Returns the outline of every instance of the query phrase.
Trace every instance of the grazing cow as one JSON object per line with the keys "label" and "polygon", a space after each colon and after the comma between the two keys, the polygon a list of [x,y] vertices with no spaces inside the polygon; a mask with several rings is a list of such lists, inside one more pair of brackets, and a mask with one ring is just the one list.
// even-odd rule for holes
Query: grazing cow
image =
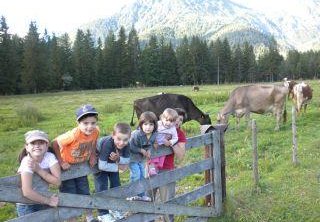
{"label": "grazing cow", "polygon": [[173,94],[169,94],[167,93],[165,94],[134,100],[133,111],[131,122],[131,126],[134,125],[133,121],[134,113],[135,111],[138,118],[139,118],[141,114],[146,111],[151,111],[155,113],[158,118],[166,108],[183,108],[186,112],[186,117],[183,122],[186,122],[192,120],[196,120],[202,125],[211,124],[211,120],[208,114],[204,113],[195,106],[191,99],[183,95]]}
{"label": "grazing cow", "polygon": [[225,105],[220,111],[218,115],[218,122],[227,123],[228,119],[228,115],[232,114],[236,116],[237,120],[237,126],[239,126],[240,118],[245,115],[248,120],[251,112],[259,114],[262,114],[270,112],[276,115],[276,125],[275,130],[279,130],[279,126],[282,114],[283,114],[283,121],[286,122],[286,112],[285,105],[286,97],[288,93],[288,88],[284,86],[270,85],[251,85],[239,87],[233,90],[228,100]]}
{"label": "grazing cow", "polygon": [[192,92],[193,91],[199,91],[199,86],[193,86]]}
{"label": "grazing cow", "polygon": [[303,106],[304,108],[304,112],[306,112],[306,109],[308,104],[311,100],[313,95],[313,91],[309,85],[303,82],[302,82],[295,85],[294,84],[293,91],[293,102],[294,102],[297,113],[300,113],[302,108]]}
{"label": "grazing cow", "polygon": [[284,80],[284,84],[289,88],[288,98],[290,96],[291,100],[292,99],[295,106],[296,110],[298,113],[298,115],[301,111],[302,107],[304,107],[304,112],[306,112],[306,109],[308,104],[311,100],[313,95],[313,91],[309,85],[303,82],[299,83],[296,82],[292,80],[290,81],[285,78]]}

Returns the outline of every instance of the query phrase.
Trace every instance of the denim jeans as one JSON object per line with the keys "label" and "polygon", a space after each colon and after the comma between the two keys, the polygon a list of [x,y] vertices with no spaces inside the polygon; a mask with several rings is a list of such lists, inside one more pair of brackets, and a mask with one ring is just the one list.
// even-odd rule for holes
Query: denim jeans
{"label": "denim jeans", "polygon": [[[118,187],[121,185],[120,182],[119,172],[111,172],[101,171],[98,173],[94,174],[94,178],[95,190],[96,193],[99,192],[103,191],[108,190],[109,181],[110,179],[110,188]],[[99,216],[106,214],[110,213],[109,212],[108,210],[102,210],[98,209],[98,212]]]}
{"label": "denim jeans", "polygon": [[43,210],[48,208],[48,206],[40,204],[25,204],[17,203],[16,206],[18,217],[25,216],[25,215],[33,213],[38,211]]}
{"label": "denim jeans", "polygon": [[79,194],[86,195],[90,195],[89,183],[88,180],[87,176],[83,176],[83,177],[76,178],[68,180],[62,181],[60,188],[60,192],[66,193]]}
{"label": "denim jeans", "polygon": [[[134,182],[139,180],[145,178],[145,163],[143,162],[130,162],[129,166],[130,170],[130,182]],[[142,196],[146,194],[142,193],[137,196]]]}

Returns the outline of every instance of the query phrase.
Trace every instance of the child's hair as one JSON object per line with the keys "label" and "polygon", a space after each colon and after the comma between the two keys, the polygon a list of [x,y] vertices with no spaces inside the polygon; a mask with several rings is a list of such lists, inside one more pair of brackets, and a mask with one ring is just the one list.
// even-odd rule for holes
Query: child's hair
{"label": "child's hair", "polygon": [[145,111],[147,112],[143,112],[140,116],[139,121],[139,125],[140,129],[142,129],[142,125],[146,122],[149,122],[154,124],[154,128],[153,132],[156,132],[157,130],[157,123],[158,119],[156,115],[154,115],[156,114],[150,111]]}
{"label": "child's hair", "polygon": [[178,114],[179,116],[183,116],[183,120],[186,120],[187,116],[186,111],[184,109],[180,108],[174,108],[174,109]]}
{"label": "child's hair", "polygon": [[175,109],[170,108],[166,108],[160,116],[161,119],[164,118],[171,121],[172,122],[176,121],[177,117],[178,119],[178,115],[177,111],[173,110]]}
{"label": "child's hair", "polygon": [[123,134],[129,134],[131,133],[131,129],[129,125],[130,124],[124,123],[117,123],[114,125],[113,132],[114,133],[118,133],[116,132]]}

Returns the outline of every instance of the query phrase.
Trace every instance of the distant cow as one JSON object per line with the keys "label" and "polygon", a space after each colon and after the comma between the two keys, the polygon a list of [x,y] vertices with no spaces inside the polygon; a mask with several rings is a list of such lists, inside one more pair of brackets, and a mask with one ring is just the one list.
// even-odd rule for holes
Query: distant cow
{"label": "distant cow", "polygon": [[279,126],[282,114],[283,114],[283,121],[286,122],[286,114],[285,103],[286,97],[288,93],[288,88],[284,86],[270,85],[251,85],[239,87],[233,90],[228,100],[225,105],[220,111],[218,115],[218,122],[227,123],[228,119],[228,115],[232,114],[236,116],[237,120],[237,124],[239,127],[240,118],[245,115],[249,119],[250,112],[260,114],[271,112],[276,116],[276,125],[275,130],[279,130]]}
{"label": "distant cow", "polygon": [[193,86],[193,89],[191,90],[195,91],[199,91],[199,86]]}
{"label": "distant cow", "polygon": [[313,91],[309,85],[303,82],[295,85],[294,84],[293,91],[293,101],[295,105],[297,112],[300,113],[302,108],[303,106],[304,108],[304,112],[306,112],[306,109],[308,104],[311,100],[313,95]]}
{"label": "distant cow", "polygon": [[284,84],[288,86],[289,90],[288,98],[290,96],[291,100],[292,99],[295,106],[297,112],[300,113],[302,108],[303,106],[304,108],[304,112],[306,112],[306,109],[308,104],[311,100],[313,95],[313,91],[311,87],[307,84],[303,82],[299,83],[296,82],[292,80],[290,81],[285,78],[284,80]]}
{"label": "distant cow", "polygon": [[189,98],[183,95],[173,94],[169,94],[165,93],[167,94],[158,95],[135,100],[133,106],[133,111],[131,123],[132,127],[134,125],[133,121],[134,113],[135,111],[138,119],[142,113],[146,111],[151,111],[155,113],[159,117],[166,108],[183,108],[186,112],[186,117],[183,122],[186,122],[192,120],[196,120],[202,125],[211,124],[211,121],[209,115],[204,113],[194,105],[193,101]]}

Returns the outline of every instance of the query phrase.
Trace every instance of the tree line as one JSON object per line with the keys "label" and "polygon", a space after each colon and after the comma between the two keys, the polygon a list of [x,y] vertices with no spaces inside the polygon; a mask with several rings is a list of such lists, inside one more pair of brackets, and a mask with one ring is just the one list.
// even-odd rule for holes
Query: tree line
{"label": "tree line", "polygon": [[290,50],[285,58],[280,55],[276,41],[272,38],[268,50],[256,57],[254,47],[247,42],[242,45],[231,46],[227,39],[208,41],[198,36],[186,37],[173,43],[161,36],[153,35],[146,41],[140,41],[134,26],[126,35],[126,31],[122,26],[118,34],[110,30],[104,42],[100,38],[95,42],[92,34],[88,31],[78,30],[73,44],[67,32],[60,36],[50,35],[45,31],[41,37],[35,22],[30,23],[27,35],[22,38],[17,35],[10,35],[6,19],[2,16],[0,20],[0,94],[5,95],[11,94],[34,93],[62,90],[97,89],[142,86],[154,86],[232,83],[249,82],[276,81],[286,77],[293,79],[301,78],[306,79],[317,78],[320,71],[320,51],[299,52],[295,50]]}

